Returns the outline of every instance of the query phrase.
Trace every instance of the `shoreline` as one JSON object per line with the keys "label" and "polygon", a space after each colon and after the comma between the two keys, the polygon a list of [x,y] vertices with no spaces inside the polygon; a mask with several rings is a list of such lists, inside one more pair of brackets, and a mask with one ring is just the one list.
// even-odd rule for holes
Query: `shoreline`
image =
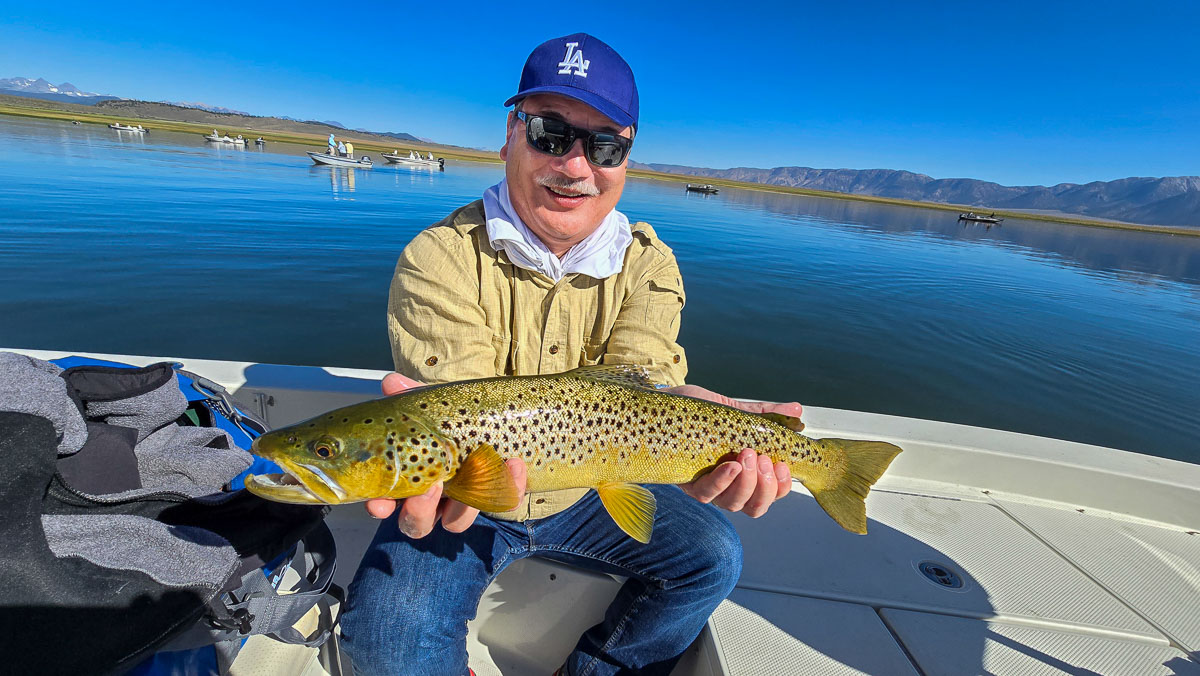
{"label": "shoreline", "polygon": [[[994,211],[989,207],[949,204],[852,194],[759,183],[744,182],[708,177],[674,174],[638,169],[628,169],[629,177],[683,184],[701,182],[721,187],[814,197],[865,202],[888,205],[930,209],[959,213],[970,211]],[[0,104],[0,115],[66,121],[77,120],[84,124],[139,123],[148,130],[157,130],[205,135],[211,131],[212,125],[161,119],[119,116],[39,107]],[[1130,223],[1017,211],[995,210],[996,215],[1002,217],[1089,227],[1096,227],[1148,233],[1200,237],[1200,228]],[[395,149],[434,151],[447,159],[492,164],[503,163],[496,153],[473,151],[439,145],[399,140],[385,145],[376,141],[354,136],[353,131],[338,135],[355,144],[356,149],[375,152],[388,152]],[[267,142],[324,148],[327,137],[315,134],[287,133],[243,127],[227,127],[222,133],[239,133],[248,138],[260,136]]]}

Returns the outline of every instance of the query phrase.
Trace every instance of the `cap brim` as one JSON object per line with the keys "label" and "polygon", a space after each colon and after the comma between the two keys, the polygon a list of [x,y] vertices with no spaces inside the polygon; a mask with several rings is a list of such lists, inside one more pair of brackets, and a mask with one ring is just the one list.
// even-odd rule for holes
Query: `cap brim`
{"label": "cap brim", "polygon": [[518,93],[504,102],[504,106],[509,106],[531,95],[542,93],[550,93],[562,95],[579,101],[592,107],[621,127],[636,126],[636,120],[629,114],[605,99],[594,93],[574,87],[558,85],[543,86],[531,88]]}

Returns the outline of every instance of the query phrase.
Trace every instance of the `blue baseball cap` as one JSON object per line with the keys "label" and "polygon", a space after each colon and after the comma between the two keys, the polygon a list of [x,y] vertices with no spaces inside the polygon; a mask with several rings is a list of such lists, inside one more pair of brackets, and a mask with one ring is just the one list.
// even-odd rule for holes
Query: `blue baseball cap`
{"label": "blue baseball cap", "polygon": [[584,33],[578,33],[544,42],[532,51],[523,68],[518,93],[503,103],[509,106],[533,94],[542,93],[555,93],[578,100],[592,107],[621,126],[637,127],[639,108],[637,88],[631,68],[617,52],[599,39]]}

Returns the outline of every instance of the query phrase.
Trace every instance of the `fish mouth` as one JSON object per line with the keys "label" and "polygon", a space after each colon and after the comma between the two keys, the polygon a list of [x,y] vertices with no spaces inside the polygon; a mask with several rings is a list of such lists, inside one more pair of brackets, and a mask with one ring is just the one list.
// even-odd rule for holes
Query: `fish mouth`
{"label": "fish mouth", "polygon": [[285,473],[279,474],[248,475],[245,479],[245,487],[252,493],[267,500],[295,504],[341,504],[347,502],[353,502],[339,483],[319,468],[311,465],[289,462],[285,460],[276,460]]}

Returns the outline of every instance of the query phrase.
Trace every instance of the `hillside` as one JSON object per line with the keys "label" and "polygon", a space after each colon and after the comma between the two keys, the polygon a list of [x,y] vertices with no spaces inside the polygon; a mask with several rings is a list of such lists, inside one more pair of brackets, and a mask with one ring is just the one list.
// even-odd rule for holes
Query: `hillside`
{"label": "hillside", "polygon": [[1064,183],[1053,186],[1004,186],[996,183],[966,178],[938,179],[908,171],[881,169],[859,170],[797,167],[713,169],[669,164],[634,164],[630,166],[666,173],[730,180],[923,202],[932,202],[976,206],[980,208],[1048,212],[1054,211],[1096,218],[1157,225],[1200,226],[1200,176],[1155,178],[1139,177],[1083,184]]}

